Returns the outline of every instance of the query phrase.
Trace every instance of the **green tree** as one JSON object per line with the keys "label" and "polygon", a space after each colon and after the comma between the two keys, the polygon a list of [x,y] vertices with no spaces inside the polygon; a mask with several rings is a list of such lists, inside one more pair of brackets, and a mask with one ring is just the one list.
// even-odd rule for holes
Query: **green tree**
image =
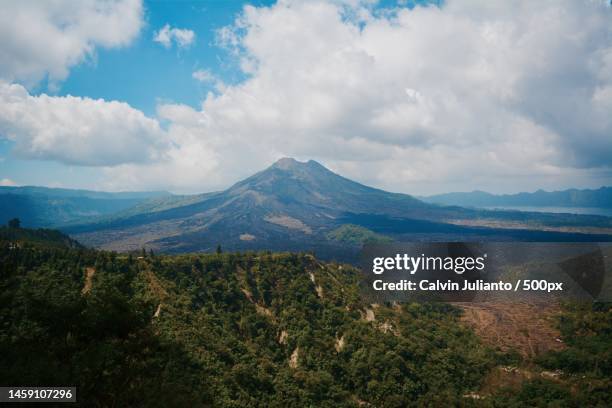
{"label": "green tree", "polygon": [[9,219],[8,226],[10,228],[20,228],[21,222],[19,218],[14,218],[10,220]]}

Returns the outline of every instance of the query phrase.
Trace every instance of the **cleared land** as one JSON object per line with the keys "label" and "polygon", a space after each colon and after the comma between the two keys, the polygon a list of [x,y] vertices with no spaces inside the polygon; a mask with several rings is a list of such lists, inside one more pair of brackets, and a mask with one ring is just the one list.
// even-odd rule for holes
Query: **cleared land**
{"label": "cleared land", "polygon": [[526,358],[531,358],[550,350],[560,350],[565,347],[560,337],[560,332],[555,326],[555,317],[560,311],[559,305],[554,303],[484,302],[482,303],[455,303],[456,306],[461,307],[464,311],[461,321],[475,330],[478,335],[486,344],[504,351],[515,350]]}

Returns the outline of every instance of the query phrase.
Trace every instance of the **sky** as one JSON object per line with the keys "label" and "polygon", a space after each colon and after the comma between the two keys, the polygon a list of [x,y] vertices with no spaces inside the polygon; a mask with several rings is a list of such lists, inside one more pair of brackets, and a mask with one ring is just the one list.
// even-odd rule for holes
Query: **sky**
{"label": "sky", "polygon": [[456,191],[484,190],[496,193],[612,186],[612,7],[604,0],[521,0],[514,2],[369,0],[189,1],[89,0],[79,1],[8,0],[0,3],[0,185],[33,185],[115,191],[165,190],[181,194],[220,190],[284,157],[317,161],[348,178],[387,190],[422,195]]}

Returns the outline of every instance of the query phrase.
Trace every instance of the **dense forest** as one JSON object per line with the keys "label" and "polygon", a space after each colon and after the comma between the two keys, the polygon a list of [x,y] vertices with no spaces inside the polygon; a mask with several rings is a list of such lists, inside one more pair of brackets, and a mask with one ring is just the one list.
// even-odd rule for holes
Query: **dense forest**
{"label": "dense forest", "polygon": [[[523,361],[515,353],[496,350],[482,344],[474,332],[460,323],[461,309],[442,303],[369,305],[359,297],[359,272],[348,265],[319,262],[313,255],[288,253],[223,253],[168,256],[144,252],[121,254],[84,248],[62,234],[45,230],[26,230],[16,227],[0,230],[0,385],[76,385],[79,406],[214,407],[287,406],[339,407],[472,406],[612,406],[612,357],[612,310],[609,305],[566,305],[558,323],[568,348],[540,356],[533,361]],[[502,384],[490,395],[478,394],[489,372],[499,366],[537,367],[561,373],[557,378],[531,378],[517,384]]]}

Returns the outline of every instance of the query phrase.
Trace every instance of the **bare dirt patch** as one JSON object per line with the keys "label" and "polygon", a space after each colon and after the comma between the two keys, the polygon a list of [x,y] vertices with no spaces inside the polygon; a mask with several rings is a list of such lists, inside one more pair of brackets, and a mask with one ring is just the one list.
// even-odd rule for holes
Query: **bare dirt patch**
{"label": "bare dirt patch", "polygon": [[86,269],[85,267],[85,281],[84,286],[82,289],[82,294],[84,295],[88,293],[91,289],[93,284],[93,278],[96,272],[95,268],[91,267],[87,267]]}
{"label": "bare dirt patch", "polygon": [[555,317],[559,312],[559,305],[554,303],[541,304],[508,302],[485,302],[481,303],[455,303],[455,305],[463,309],[464,313],[460,321],[472,328],[485,344],[498,348],[503,351],[515,350],[523,356],[529,358],[551,350],[559,350],[565,347],[560,338],[560,334],[555,325]]}
{"label": "bare dirt patch", "polygon": [[373,310],[369,308],[365,308],[363,312],[361,310],[360,312],[362,319],[369,322],[372,322],[376,320],[375,314]]}
{"label": "bare dirt patch", "polygon": [[298,367],[299,363],[299,355],[300,351],[299,346],[293,351],[289,360],[289,366],[294,369]]}
{"label": "bare dirt patch", "polygon": [[162,303],[160,303],[157,308],[155,313],[153,317],[155,318],[159,318],[161,311],[162,307]]}
{"label": "bare dirt patch", "polygon": [[345,337],[343,334],[342,336],[338,338],[336,335],[336,339],[334,347],[337,353],[341,352],[344,348],[345,344]]}
{"label": "bare dirt patch", "polygon": [[312,229],[301,221],[297,219],[284,215],[279,216],[266,216],[264,219],[265,221],[291,229],[302,231],[306,234],[312,234]]}
{"label": "bare dirt patch", "polygon": [[280,333],[279,338],[278,340],[279,344],[286,344],[288,339],[288,333],[286,330],[282,330]]}

